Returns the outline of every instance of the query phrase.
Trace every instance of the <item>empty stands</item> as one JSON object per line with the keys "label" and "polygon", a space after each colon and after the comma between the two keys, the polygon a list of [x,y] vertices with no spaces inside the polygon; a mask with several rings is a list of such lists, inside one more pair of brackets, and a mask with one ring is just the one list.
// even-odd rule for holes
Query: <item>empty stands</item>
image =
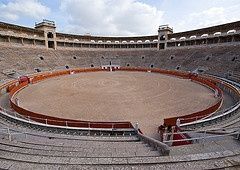
{"label": "empty stands", "polygon": [[[39,71],[43,71],[61,69],[71,68],[84,67],[99,67],[108,63],[119,65],[123,66],[138,67],[150,67],[166,69],[175,69],[180,66],[179,70],[193,71],[199,68],[204,68],[205,72],[208,73],[223,76],[229,72],[233,73],[230,77],[237,79],[239,72],[239,59],[232,60],[234,57],[239,56],[240,50],[240,45],[236,45],[232,46],[213,46],[190,48],[181,48],[161,51],[145,50],[135,50],[127,51],[117,50],[113,51],[91,50],[47,50],[39,48],[25,48],[13,46],[0,46],[0,69],[1,73],[10,68],[21,74],[32,73],[39,69]],[[205,59],[209,57],[209,60]]]}
{"label": "empty stands", "polygon": [[[157,143],[153,139],[144,138],[135,131],[132,133],[99,133],[94,131],[90,133],[87,131],[52,128],[37,126],[33,126],[29,123],[20,123],[7,118],[3,113],[6,110],[1,110],[0,125],[0,168],[5,169],[58,169],[62,168],[71,169],[77,169],[81,168],[90,169],[94,169],[98,168],[103,169],[115,168],[122,169],[144,169],[148,168],[153,169],[193,169],[209,169],[240,168],[240,147],[239,137],[240,115],[239,109],[232,111],[233,108],[239,104],[239,98],[234,98],[228,90],[222,89],[225,95],[223,99],[228,101],[223,103],[221,109],[209,117],[189,126],[184,126],[185,130],[189,130],[194,144],[187,146],[170,147],[170,156],[166,156],[156,147]],[[43,72],[72,69],[77,68],[87,68],[91,67],[100,69],[102,65],[118,65],[122,67],[153,68],[158,68],[168,70],[178,70],[189,71],[201,74],[218,76],[218,80],[231,80],[238,84],[240,80],[240,44],[238,43],[239,34],[234,35],[238,41],[210,44],[203,44],[183,46],[172,46],[163,50],[157,50],[156,43],[147,48],[134,48],[141,45],[128,45],[131,49],[122,48],[95,48],[99,45],[87,45],[86,48],[72,48],[72,42],[65,47],[60,47],[55,50],[45,48],[42,32],[38,31],[34,32],[37,37],[35,43],[40,45],[31,45],[35,41],[30,41],[28,37],[33,37],[32,32],[29,36],[8,32],[7,35],[4,25],[4,33],[1,31],[0,56],[0,86],[4,83],[15,79],[22,75],[26,75],[37,74],[37,72]],[[8,98],[6,91],[2,90],[0,96],[0,104],[6,106],[12,111],[9,107]],[[7,36],[12,36],[12,43],[8,42]],[[65,35],[59,34],[58,42]],[[25,45],[20,41],[19,37],[24,39]],[[151,43],[157,36],[151,36]],[[212,34],[217,27],[209,30]],[[222,88],[221,83],[218,81],[217,85]],[[220,134],[224,134],[226,136],[215,137]],[[85,37],[81,37],[86,41],[90,41]],[[173,34],[172,37],[176,36],[178,39],[178,34]],[[144,40],[145,36],[138,39]],[[239,92],[239,87],[234,86]],[[117,46],[113,43],[111,47]],[[61,40],[60,44],[65,42]],[[29,33],[28,29],[25,34]]]}

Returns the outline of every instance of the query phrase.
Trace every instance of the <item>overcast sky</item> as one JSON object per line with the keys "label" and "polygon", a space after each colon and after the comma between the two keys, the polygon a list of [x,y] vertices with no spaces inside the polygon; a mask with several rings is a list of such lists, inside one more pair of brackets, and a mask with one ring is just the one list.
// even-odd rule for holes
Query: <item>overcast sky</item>
{"label": "overcast sky", "polygon": [[173,27],[175,32],[185,31],[240,20],[240,0],[0,0],[0,21],[26,26],[30,27],[34,27],[35,22],[39,22],[43,19],[48,19],[56,22],[58,32],[81,34],[89,33],[93,35],[105,35],[123,36],[148,35],[157,34],[157,30],[159,25],[169,24],[169,26]]}

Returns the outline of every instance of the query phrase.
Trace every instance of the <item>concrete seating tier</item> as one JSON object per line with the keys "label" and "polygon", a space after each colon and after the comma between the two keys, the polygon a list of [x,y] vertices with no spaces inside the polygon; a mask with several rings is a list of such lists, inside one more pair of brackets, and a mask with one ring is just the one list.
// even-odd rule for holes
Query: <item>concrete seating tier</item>
{"label": "concrete seating tier", "polygon": [[166,69],[176,69],[178,65],[180,70],[190,70],[192,71],[198,68],[204,68],[207,73],[223,75],[228,72],[233,72],[236,77],[240,73],[239,68],[240,68],[239,59],[240,47],[239,43],[234,45],[209,46],[190,48],[181,48],[156,51],[158,50],[129,50],[131,51],[115,50],[103,51],[98,49],[94,50],[48,50],[41,48],[32,48],[20,46],[8,46],[0,45],[0,72],[10,68],[15,70],[18,74],[24,74],[36,72],[36,69],[43,71],[60,69],[82,67],[99,67],[102,65],[110,64],[123,66],[142,67],[152,67]]}
{"label": "concrete seating tier", "polygon": [[49,155],[42,155],[44,151],[38,152],[31,150],[30,153],[25,153],[24,150],[12,148],[12,152],[10,148],[5,148],[5,152],[1,150],[0,155],[0,167],[7,169],[34,169],[32,168],[41,169],[69,169],[73,168],[82,169],[84,168],[89,169],[114,169],[156,169],[192,169],[194,166],[194,169],[211,169],[238,168],[239,166],[240,158],[239,154],[240,154],[239,148],[238,150],[234,150],[214,151],[206,153],[186,154],[172,156],[158,157],[160,156],[137,157],[139,156],[129,157],[78,157],[83,153],[77,152],[79,155],[72,157],[72,152],[67,155],[60,155],[56,156],[54,155],[60,152],[54,151],[56,152],[50,151]]}

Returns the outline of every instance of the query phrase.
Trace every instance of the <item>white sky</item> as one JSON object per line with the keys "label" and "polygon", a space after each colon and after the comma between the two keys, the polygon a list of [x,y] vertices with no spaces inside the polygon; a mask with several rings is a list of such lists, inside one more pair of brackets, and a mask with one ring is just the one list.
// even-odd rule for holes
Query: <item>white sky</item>
{"label": "white sky", "polygon": [[175,32],[190,30],[240,20],[240,0],[0,0],[0,21],[26,26],[33,27],[35,22],[39,22],[43,19],[48,19],[56,22],[58,32],[81,34],[89,33],[93,35],[110,35],[121,36],[148,35],[157,34],[158,25],[168,24],[173,27]]}

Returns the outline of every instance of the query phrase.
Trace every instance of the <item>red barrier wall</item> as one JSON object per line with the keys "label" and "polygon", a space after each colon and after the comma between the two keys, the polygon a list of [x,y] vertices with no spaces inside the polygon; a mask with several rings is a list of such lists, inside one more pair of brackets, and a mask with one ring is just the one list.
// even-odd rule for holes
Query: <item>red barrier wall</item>
{"label": "red barrier wall", "polygon": [[94,128],[133,128],[133,127],[130,122],[95,122],[76,120],[60,118],[44,115],[45,114],[35,113],[25,109],[18,106],[11,100],[11,105],[14,110],[22,115],[26,116],[27,117],[32,120],[42,123],[46,124],[62,126],[80,127],[84,127],[89,128],[87,127]]}
{"label": "red barrier wall", "polygon": [[14,86],[9,93],[10,97],[12,97],[15,93],[16,92],[20,89],[27,86],[28,84],[28,82],[25,82],[21,83],[17,85],[14,84]]}
{"label": "red barrier wall", "polygon": [[[93,122],[77,120],[73,120],[54,117],[32,112],[20,107],[16,105],[12,99],[14,94],[20,89],[28,85],[21,82],[18,86],[11,88],[10,94],[11,98],[10,102],[13,109],[19,113],[23,115],[27,116],[34,120],[38,122],[54,125],[78,127],[105,128],[133,128],[132,124],[129,122]],[[219,99],[217,103],[210,107],[202,111],[183,116],[179,117],[174,117],[163,120],[166,125],[175,125],[177,118],[182,118],[186,120],[180,121],[184,123],[194,121],[196,118],[196,116],[206,116],[214,112],[221,106],[222,100],[222,93],[221,89],[216,86],[214,80],[208,80],[207,78],[193,75],[191,73],[185,72],[168,70],[156,69],[135,68],[125,67],[120,68],[115,71],[136,71],[145,72],[149,71],[151,72],[165,74],[173,76],[178,76],[178,77],[190,79],[197,82],[205,85],[208,87],[218,91],[219,95]],[[71,72],[77,73],[86,72],[107,71],[100,68],[82,68],[76,69],[60,71],[44,73],[34,76],[31,81],[32,83],[36,83],[45,79],[59,76],[71,74]]]}

